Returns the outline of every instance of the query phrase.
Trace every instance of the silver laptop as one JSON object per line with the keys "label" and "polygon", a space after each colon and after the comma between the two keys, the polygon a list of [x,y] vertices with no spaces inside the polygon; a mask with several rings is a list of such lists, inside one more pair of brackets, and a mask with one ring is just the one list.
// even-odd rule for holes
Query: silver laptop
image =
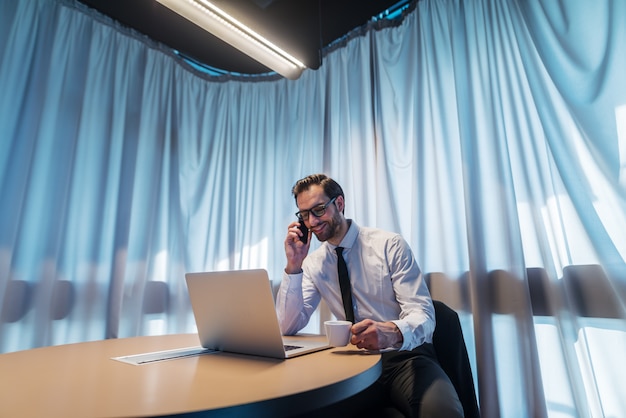
{"label": "silver laptop", "polygon": [[189,294],[201,344],[206,349],[216,350],[284,359],[329,348],[326,341],[311,341],[305,337],[283,341],[276,314],[270,281],[267,273],[264,269],[230,271],[190,273],[185,274]]}

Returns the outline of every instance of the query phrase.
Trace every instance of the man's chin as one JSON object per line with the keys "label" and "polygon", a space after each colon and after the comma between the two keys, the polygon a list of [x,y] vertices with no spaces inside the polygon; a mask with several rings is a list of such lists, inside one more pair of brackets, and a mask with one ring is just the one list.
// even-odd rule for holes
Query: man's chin
{"label": "man's chin", "polygon": [[322,229],[319,233],[313,232],[313,233],[320,242],[324,242],[328,240],[330,238],[329,234],[325,233],[327,232],[326,229]]}
{"label": "man's chin", "polygon": [[326,236],[322,234],[323,235],[314,234],[316,237],[318,241],[323,242],[327,241],[329,237]]}

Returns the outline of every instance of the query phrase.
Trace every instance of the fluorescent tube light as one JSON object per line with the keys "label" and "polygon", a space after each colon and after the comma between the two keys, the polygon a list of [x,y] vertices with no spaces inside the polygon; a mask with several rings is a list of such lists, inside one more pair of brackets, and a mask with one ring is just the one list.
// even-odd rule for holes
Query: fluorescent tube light
{"label": "fluorescent tube light", "polygon": [[257,61],[287,78],[294,80],[298,78],[306,67],[303,63],[275,45],[207,0],[155,0],[163,5],[221,39]]}

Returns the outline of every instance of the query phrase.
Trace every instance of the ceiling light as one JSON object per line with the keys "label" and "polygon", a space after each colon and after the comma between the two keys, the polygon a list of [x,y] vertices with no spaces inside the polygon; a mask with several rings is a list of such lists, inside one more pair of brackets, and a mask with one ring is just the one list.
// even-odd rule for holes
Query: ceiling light
{"label": "ceiling light", "polygon": [[224,41],[257,61],[287,78],[293,80],[299,78],[302,72],[306,67],[303,63],[228,14],[207,0],[155,0]]}

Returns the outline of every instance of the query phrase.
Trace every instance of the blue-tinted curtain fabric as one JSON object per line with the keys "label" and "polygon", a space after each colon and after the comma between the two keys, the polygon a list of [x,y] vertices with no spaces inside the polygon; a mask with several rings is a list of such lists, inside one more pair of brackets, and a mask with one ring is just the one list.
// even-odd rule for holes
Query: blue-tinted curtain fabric
{"label": "blue-tinted curtain fabric", "polygon": [[362,224],[399,232],[408,240],[429,282],[433,296],[459,311],[471,359],[481,410],[485,417],[614,417],[626,415],[622,381],[626,371],[626,53],[626,2],[616,1],[421,0],[394,24],[371,23],[326,50],[321,69],[305,71],[300,79],[213,77],[197,72],[164,47],[71,0],[0,0],[0,352],[97,339],[195,331],[183,276],[188,271],[264,268],[279,282],[284,264],[283,240],[296,208],[289,189],[299,177],[323,171],[341,182],[346,194],[346,214]]}

